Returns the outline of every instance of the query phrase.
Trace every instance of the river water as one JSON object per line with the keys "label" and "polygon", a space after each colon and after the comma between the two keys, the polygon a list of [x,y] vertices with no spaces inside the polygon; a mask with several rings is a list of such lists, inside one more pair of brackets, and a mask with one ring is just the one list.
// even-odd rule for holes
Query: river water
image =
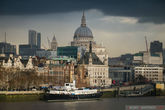
{"label": "river water", "polygon": [[42,101],[26,102],[1,102],[0,105],[0,110],[125,110],[125,106],[130,105],[165,105],[165,97],[130,97],[126,98],[108,98],[96,100],[83,101],[63,102],[46,102]]}

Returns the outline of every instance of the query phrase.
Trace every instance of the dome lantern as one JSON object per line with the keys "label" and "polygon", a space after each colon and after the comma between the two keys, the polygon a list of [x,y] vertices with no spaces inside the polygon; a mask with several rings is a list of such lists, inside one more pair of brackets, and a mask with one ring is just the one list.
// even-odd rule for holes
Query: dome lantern
{"label": "dome lantern", "polygon": [[86,25],[86,20],[85,15],[83,10],[83,14],[81,20],[81,26],[78,28],[76,30],[74,34],[74,39],[77,38],[93,38],[93,36],[92,32]]}

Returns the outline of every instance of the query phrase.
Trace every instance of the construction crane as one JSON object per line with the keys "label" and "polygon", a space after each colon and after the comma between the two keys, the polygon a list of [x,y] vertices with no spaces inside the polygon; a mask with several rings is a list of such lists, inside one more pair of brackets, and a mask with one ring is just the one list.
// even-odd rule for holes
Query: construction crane
{"label": "construction crane", "polygon": [[47,37],[48,44],[48,48],[51,49],[51,44],[49,38]]}
{"label": "construction crane", "polygon": [[146,47],[147,53],[149,52],[148,48],[147,37],[145,36]]}
{"label": "construction crane", "polygon": [[45,50],[47,50],[48,49],[43,43],[42,45]]}
{"label": "construction crane", "polygon": [[6,38],[6,31],[5,34],[5,43],[7,43]]}
{"label": "construction crane", "polygon": [[145,36],[146,47],[147,55],[147,64],[149,64],[149,54],[150,56],[148,48],[147,37]]}

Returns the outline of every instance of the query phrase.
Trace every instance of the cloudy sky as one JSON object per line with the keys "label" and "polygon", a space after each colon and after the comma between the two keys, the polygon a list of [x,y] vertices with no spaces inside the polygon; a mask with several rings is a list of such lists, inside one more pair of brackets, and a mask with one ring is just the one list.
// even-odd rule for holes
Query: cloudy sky
{"label": "cloudy sky", "polygon": [[74,31],[80,26],[80,22],[83,10],[85,10],[85,14],[87,21],[87,26],[92,30],[94,37],[95,41],[99,44],[104,43],[102,44],[106,47],[110,57],[114,57],[119,56],[122,54],[130,53],[134,53],[146,50],[144,36],[147,36],[148,43],[155,40],[159,40],[165,44],[165,0],[0,0],[0,42],[4,41],[5,31],[7,34],[7,41],[18,46],[20,44],[24,44],[28,43],[28,30],[33,29],[41,33],[42,37],[42,45],[48,46],[47,37],[51,40],[54,34],[60,46],[70,45],[70,43],[73,39]]}

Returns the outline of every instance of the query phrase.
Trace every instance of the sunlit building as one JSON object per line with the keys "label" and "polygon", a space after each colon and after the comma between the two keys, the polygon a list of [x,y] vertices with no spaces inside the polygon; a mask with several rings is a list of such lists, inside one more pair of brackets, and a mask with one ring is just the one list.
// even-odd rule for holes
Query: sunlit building
{"label": "sunlit building", "polygon": [[140,66],[136,66],[134,69],[135,78],[139,76],[140,75],[144,76],[145,77],[149,80],[153,81],[154,82],[162,82],[163,80],[163,67],[156,66],[152,65],[144,65]]}
{"label": "sunlit building", "polygon": [[71,42],[71,46],[77,46],[81,47],[80,46],[85,48],[86,51],[89,51],[89,44],[90,40],[92,44],[92,49],[95,54],[96,52],[96,54],[103,63],[106,60],[108,60],[108,54],[104,46],[102,45],[97,44],[94,40],[94,39],[91,29],[87,26],[86,21],[86,19],[83,11],[83,15],[81,19],[81,23],[80,27],[77,28],[74,34],[73,41]]}

